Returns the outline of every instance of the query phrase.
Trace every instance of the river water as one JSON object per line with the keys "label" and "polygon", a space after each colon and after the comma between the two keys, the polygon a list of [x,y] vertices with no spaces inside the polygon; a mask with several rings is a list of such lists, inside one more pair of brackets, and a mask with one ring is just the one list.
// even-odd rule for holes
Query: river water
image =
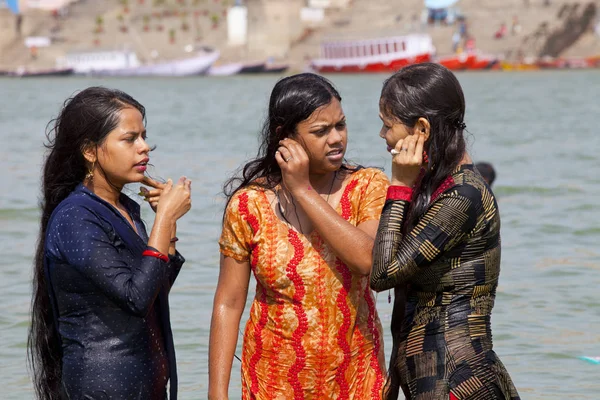
{"label": "river water", "polygon": [[[502,270],[492,322],[496,349],[524,399],[600,399],[600,366],[581,360],[579,356],[600,356],[600,155],[600,136],[597,131],[599,73],[595,71],[562,72],[508,73],[467,73],[458,75],[466,94],[469,149],[474,160],[492,161],[499,175],[494,186],[501,212],[503,245]],[[221,185],[243,161],[256,154],[258,133],[276,76],[253,77],[162,79],[0,79],[0,260],[0,384],[3,400],[33,398],[26,362],[26,337],[31,291],[32,260],[38,229],[38,201],[45,126],[74,91],[98,84],[127,91],[148,108],[148,140],[158,148],[152,155],[155,176],[176,178],[184,174],[193,179],[193,208],[179,224],[179,249],[188,259],[171,293],[172,321],[176,344],[182,400],[206,398],[209,327],[213,296],[218,274],[218,240],[222,207]],[[385,167],[389,174],[389,156],[379,138],[378,97],[384,75],[363,76],[330,76],[342,94],[349,125],[349,159],[364,165]],[[391,309],[386,293],[378,296],[378,307],[386,333],[386,355],[391,347],[388,331]],[[239,398],[239,361],[234,360],[230,398]],[[146,210],[143,217],[151,224],[153,214]]]}

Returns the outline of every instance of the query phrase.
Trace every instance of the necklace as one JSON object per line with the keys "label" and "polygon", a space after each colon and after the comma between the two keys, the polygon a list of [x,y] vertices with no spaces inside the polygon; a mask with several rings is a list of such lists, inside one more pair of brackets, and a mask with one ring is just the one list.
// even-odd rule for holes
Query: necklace
{"label": "necklace", "polygon": [[[278,205],[279,211],[284,220],[290,225],[292,225],[286,216],[285,210],[282,205],[280,194],[280,190],[276,190],[276,196],[278,201]],[[297,209],[293,195],[291,198],[291,203],[293,206],[293,210],[299,224],[301,233],[305,233],[298,215]],[[329,203],[329,199],[334,184],[337,176],[337,170],[336,170],[332,179],[326,199],[326,202]]]}

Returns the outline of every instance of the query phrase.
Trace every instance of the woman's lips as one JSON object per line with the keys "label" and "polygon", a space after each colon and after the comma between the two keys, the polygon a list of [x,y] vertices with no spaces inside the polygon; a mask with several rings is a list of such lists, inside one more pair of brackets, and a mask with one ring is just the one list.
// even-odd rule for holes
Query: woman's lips
{"label": "woman's lips", "polygon": [[339,161],[343,159],[344,155],[344,151],[340,149],[341,150],[337,150],[331,151],[328,153],[327,154],[327,158],[332,161]]}

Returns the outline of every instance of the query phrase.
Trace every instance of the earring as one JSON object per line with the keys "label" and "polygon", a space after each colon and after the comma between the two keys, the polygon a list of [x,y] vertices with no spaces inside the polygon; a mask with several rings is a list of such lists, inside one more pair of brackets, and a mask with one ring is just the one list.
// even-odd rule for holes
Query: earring
{"label": "earring", "polygon": [[423,157],[422,155],[423,161],[423,162],[427,164],[428,162],[429,164],[429,159],[426,151],[423,151]]}
{"label": "earring", "polygon": [[94,176],[94,170],[93,172],[95,165],[95,161],[90,168],[89,167],[88,172],[85,177],[85,180],[92,181]]}

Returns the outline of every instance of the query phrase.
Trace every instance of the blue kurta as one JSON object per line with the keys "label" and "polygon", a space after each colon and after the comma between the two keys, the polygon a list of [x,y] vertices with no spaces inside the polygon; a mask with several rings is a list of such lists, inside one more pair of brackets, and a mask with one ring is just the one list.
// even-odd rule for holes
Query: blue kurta
{"label": "blue kurta", "polygon": [[177,382],[174,347],[169,318],[168,293],[184,261],[179,252],[167,262],[154,257],[141,255],[147,247],[148,235],[140,218],[139,205],[123,194],[119,200],[127,210],[135,224],[137,234],[119,211],[80,184],[55,210],[49,221],[45,244],[46,270],[49,277],[53,307],[62,344],[63,387],[69,399],[165,399],[167,380],[171,380],[170,399],[176,399]]}

